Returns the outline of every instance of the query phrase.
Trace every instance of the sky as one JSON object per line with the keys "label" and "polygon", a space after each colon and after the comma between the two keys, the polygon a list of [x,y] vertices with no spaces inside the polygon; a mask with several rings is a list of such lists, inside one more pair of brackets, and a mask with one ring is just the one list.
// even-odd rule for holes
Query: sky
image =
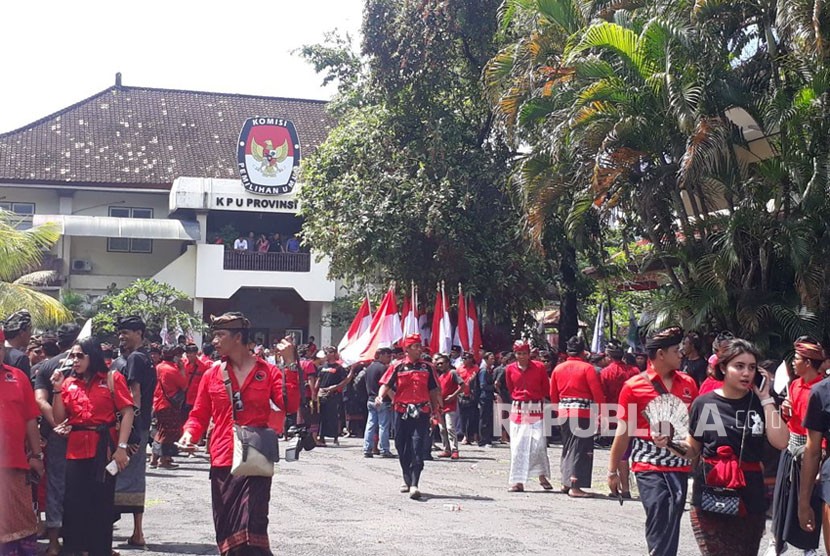
{"label": "sky", "polygon": [[321,87],[322,79],[309,64],[291,51],[303,45],[322,42],[324,33],[335,29],[349,33],[358,48],[363,0],[237,1],[147,0],[126,3],[116,0],[42,0],[38,2],[15,0],[4,3],[0,25],[0,51],[4,52],[0,75],[0,133],[16,129],[86,98],[114,85],[116,72],[122,72],[122,85],[317,99],[330,99],[335,87]]}

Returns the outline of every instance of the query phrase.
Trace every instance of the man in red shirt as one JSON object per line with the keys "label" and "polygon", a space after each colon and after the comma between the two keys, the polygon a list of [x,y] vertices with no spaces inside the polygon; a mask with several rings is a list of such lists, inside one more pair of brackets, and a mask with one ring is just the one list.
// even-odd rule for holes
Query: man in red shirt
{"label": "man in red shirt", "polygon": [[432,365],[421,358],[422,345],[420,334],[409,334],[402,342],[406,355],[402,361],[392,363],[380,381],[381,386],[375,402],[379,404],[394,390],[393,407],[398,414],[396,425],[395,442],[404,481],[400,492],[408,492],[411,499],[420,499],[419,481],[424,464],[424,439],[429,432],[431,414],[437,414],[441,408],[441,391]]}
{"label": "man in red shirt", "polygon": [[[646,515],[645,531],[649,554],[660,556],[677,555],[680,523],[685,504],[691,461],[674,455],[665,445],[667,441],[680,441],[688,436],[688,420],[684,423],[682,417],[699,393],[694,378],[678,371],[681,361],[680,345],[683,339],[683,331],[677,326],[658,331],[645,342],[649,361],[646,371],[631,378],[624,384],[619,397],[619,423],[609,458],[608,485],[612,495],[622,495],[619,464],[630,443],[632,466]],[[666,427],[667,420],[672,426]]]}
{"label": "man in red shirt", "polygon": [[[40,476],[44,475],[43,456],[40,446],[40,436],[36,421],[41,412],[35,400],[29,377],[19,369],[0,363],[0,420],[0,486],[4,499],[0,507],[0,545],[4,554],[37,554],[37,520],[32,508],[32,491],[25,478],[30,471]],[[5,357],[5,337],[0,329],[0,362]]]}
{"label": "man in red shirt", "polygon": [[509,364],[505,370],[505,379],[512,401],[510,417],[510,433],[511,463],[509,480],[511,492],[524,492],[524,484],[530,475],[538,475],[540,484],[546,491],[553,488],[547,479],[550,475],[550,465],[547,453],[547,440],[544,415],[544,400],[549,394],[549,380],[543,363],[530,359],[530,344],[523,340],[519,340],[514,343],[513,349],[516,356],[516,362]]}
{"label": "man in red shirt", "polygon": [[[215,424],[209,443],[211,462],[210,474],[214,523],[218,548],[221,554],[233,553],[246,554],[271,553],[267,527],[272,478],[264,476],[235,476],[230,473],[233,461],[234,425],[257,427],[267,427],[271,413],[271,402],[283,410],[282,376],[276,367],[253,355],[248,348],[250,322],[242,313],[233,312],[212,318],[213,344],[223,362],[214,364],[203,376],[194,406],[184,427],[184,433],[179,443],[188,446],[203,434],[211,418]],[[287,337],[284,341],[287,347],[282,353],[286,364],[294,364],[294,350],[293,339]],[[229,385],[225,385],[224,372],[227,372]]]}
{"label": "man in red shirt", "polygon": [[458,396],[463,392],[463,381],[456,370],[451,368],[449,357],[443,354],[438,354],[434,359],[435,368],[438,374],[438,381],[441,388],[441,394],[443,405],[439,422],[439,426],[443,447],[443,451],[439,453],[437,457],[449,457],[455,460],[459,459],[458,444],[456,429],[455,417],[458,406]]}
{"label": "man in red shirt", "polygon": [[[611,439],[605,436],[616,430],[616,420],[619,416],[616,413],[620,393],[625,382],[640,372],[636,366],[628,365],[623,361],[624,351],[622,344],[617,340],[609,340],[605,352],[612,362],[600,372],[600,380],[606,404],[601,414],[601,423],[603,424],[602,439],[610,444]],[[624,454],[619,463],[619,470],[622,496],[627,499],[631,499],[630,488],[628,454]],[[614,419],[609,419],[613,414]]]}
{"label": "man in red shirt", "polygon": [[209,369],[213,362],[207,356],[199,355],[198,348],[195,344],[189,343],[185,346],[185,356],[182,360],[186,377],[184,414],[185,418],[192,408],[195,401],[201,379],[207,369]]}
{"label": "man in red shirt", "polygon": [[561,469],[562,491],[568,493],[572,497],[590,497],[591,495],[581,489],[591,487],[593,460],[593,441],[595,425],[591,418],[592,408],[597,415],[599,405],[605,402],[599,377],[593,365],[585,361],[585,343],[579,338],[575,336],[568,340],[566,350],[568,357],[566,361],[556,366],[550,378],[550,399],[553,404],[557,404],[558,416],[560,421],[563,446],[560,465]]}

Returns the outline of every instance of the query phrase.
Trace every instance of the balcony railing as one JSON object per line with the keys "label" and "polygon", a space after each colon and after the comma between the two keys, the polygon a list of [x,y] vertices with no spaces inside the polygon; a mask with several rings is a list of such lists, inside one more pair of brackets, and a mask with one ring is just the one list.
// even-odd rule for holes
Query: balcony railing
{"label": "balcony railing", "polygon": [[310,253],[264,253],[245,251],[237,251],[229,249],[224,252],[224,270],[266,271],[287,272],[310,272]]}

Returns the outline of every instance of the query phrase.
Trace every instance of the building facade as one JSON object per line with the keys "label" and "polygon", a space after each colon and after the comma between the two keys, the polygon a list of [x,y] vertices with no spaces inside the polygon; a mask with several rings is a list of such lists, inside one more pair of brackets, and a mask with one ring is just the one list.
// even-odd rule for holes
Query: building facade
{"label": "building facade", "polygon": [[[289,331],[301,342],[315,335],[318,346],[331,342],[331,331],[325,323],[336,293],[336,284],[327,278],[328,261],[304,250],[283,252],[289,239],[301,230],[297,193],[303,184],[297,182],[289,192],[271,195],[253,193],[243,186],[237,156],[242,126],[249,118],[266,117],[290,120],[296,128],[297,149],[307,156],[324,140],[331,125],[321,101],[122,86],[119,75],[114,86],[22,128],[0,135],[0,207],[18,214],[23,226],[54,222],[63,234],[43,264],[55,276],[47,289],[64,289],[95,297],[105,294],[111,287],[123,288],[138,278],[152,278],[171,284],[193,298],[193,310],[205,316],[238,309],[249,315],[256,328],[254,335],[260,342],[270,342]],[[281,246],[266,252],[233,250],[234,236],[252,234],[254,238],[281,236]]]}

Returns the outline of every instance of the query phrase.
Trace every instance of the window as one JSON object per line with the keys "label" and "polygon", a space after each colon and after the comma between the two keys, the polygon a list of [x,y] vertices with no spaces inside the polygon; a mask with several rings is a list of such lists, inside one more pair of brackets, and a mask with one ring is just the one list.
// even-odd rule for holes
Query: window
{"label": "window", "polygon": [[[108,238],[107,243],[107,250],[111,252],[138,253],[152,253],[152,248],[153,240],[149,239],[133,238]],[[109,207],[109,216],[113,217],[128,218],[153,218],[153,209],[145,208],[119,207]]]}
{"label": "window", "polygon": [[0,209],[15,214],[17,217],[14,224],[17,229],[22,230],[30,229],[32,226],[32,218],[35,212],[35,203],[19,202],[4,202],[0,202]]}

